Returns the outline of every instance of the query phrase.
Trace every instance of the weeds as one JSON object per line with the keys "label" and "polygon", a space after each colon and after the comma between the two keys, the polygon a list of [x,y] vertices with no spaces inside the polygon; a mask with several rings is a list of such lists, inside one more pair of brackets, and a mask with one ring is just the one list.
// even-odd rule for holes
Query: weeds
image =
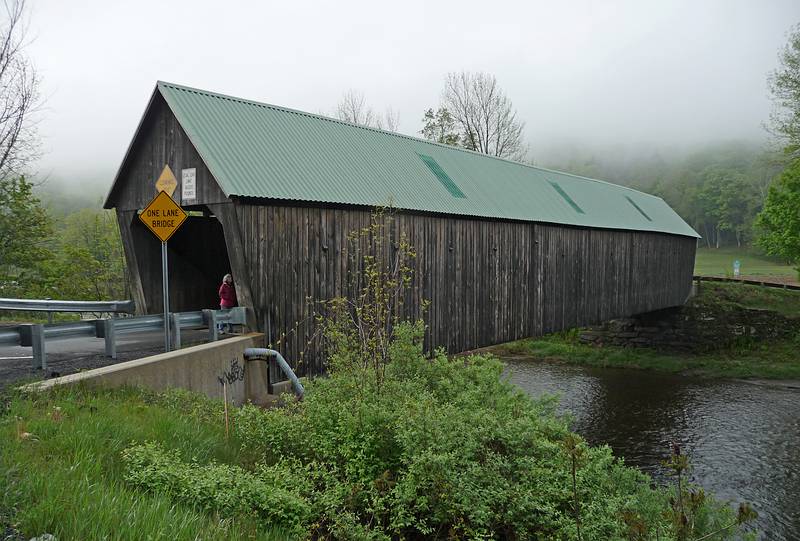
{"label": "weeds", "polygon": [[726,519],[708,513],[707,497],[703,489],[691,486],[686,479],[690,466],[689,458],[682,450],[680,444],[672,443],[670,458],[663,463],[671,471],[675,481],[674,493],[670,497],[670,508],[668,514],[675,536],[676,541],[699,541],[709,539],[713,537],[722,537],[725,533],[733,530],[741,531],[757,518],[757,513],[746,503],[739,504],[735,517]]}

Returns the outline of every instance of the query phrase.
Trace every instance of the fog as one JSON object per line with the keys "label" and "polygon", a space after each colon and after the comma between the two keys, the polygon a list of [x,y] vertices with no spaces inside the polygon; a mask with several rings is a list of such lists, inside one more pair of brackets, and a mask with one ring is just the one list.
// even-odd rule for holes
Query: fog
{"label": "fog", "polygon": [[275,2],[140,1],[133,2],[36,0],[31,6],[28,52],[40,72],[45,105],[38,118],[44,151],[37,172],[55,179],[108,185],[121,160],[155,84],[159,79],[313,112],[333,111],[341,94],[350,88],[362,91],[376,111],[390,107],[399,114],[401,132],[417,135],[425,108],[437,106],[445,73],[464,69],[494,73],[524,120],[533,159],[543,163],[566,148],[595,149],[605,152],[667,154],[722,140],[763,141],[768,137],[762,126],[771,112],[766,81],[791,26],[800,22],[800,4],[797,0],[743,1],[516,2]]}

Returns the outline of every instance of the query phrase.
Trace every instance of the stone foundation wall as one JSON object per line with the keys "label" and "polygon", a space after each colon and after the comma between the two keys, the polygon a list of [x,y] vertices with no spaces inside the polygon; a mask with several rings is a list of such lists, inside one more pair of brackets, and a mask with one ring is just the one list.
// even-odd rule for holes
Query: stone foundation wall
{"label": "stone foundation wall", "polygon": [[728,347],[742,341],[757,341],[792,337],[800,333],[800,320],[788,318],[774,311],[766,310],[727,307],[723,310],[690,304],[686,306],[642,314],[629,318],[612,320],[598,326],[582,329],[579,336],[582,342],[597,345],[610,345],[640,347],[650,347],[664,350],[707,351]]}

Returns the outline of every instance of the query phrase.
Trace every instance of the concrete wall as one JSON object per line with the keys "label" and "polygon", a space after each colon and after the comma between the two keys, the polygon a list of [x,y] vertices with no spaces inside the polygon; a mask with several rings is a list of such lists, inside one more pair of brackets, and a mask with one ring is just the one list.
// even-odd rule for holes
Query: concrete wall
{"label": "concrete wall", "polygon": [[264,347],[264,334],[253,333],[186,348],[175,351],[52,379],[33,384],[32,388],[43,390],[57,385],[81,383],[106,387],[139,386],[158,391],[170,388],[181,388],[204,394],[210,398],[223,399],[223,380],[227,385],[228,400],[239,406],[249,400],[261,404],[267,399],[266,362],[245,363],[243,356],[246,347]]}

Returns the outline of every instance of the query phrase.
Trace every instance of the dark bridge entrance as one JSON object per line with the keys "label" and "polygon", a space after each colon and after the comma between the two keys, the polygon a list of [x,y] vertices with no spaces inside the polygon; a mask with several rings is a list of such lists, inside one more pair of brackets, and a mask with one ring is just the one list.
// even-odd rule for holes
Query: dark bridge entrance
{"label": "dark bridge entrance", "polygon": [[[189,311],[219,307],[218,288],[224,274],[232,272],[222,226],[215,216],[205,207],[185,207],[190,213],[189,218],[167,243],[168,247],[170,290],[170,307],[172,311]],[[130,225],[137,266],[141,279],[143,291],[149,312],[157,311],[161,303],[160,243],[135,215]]]}

